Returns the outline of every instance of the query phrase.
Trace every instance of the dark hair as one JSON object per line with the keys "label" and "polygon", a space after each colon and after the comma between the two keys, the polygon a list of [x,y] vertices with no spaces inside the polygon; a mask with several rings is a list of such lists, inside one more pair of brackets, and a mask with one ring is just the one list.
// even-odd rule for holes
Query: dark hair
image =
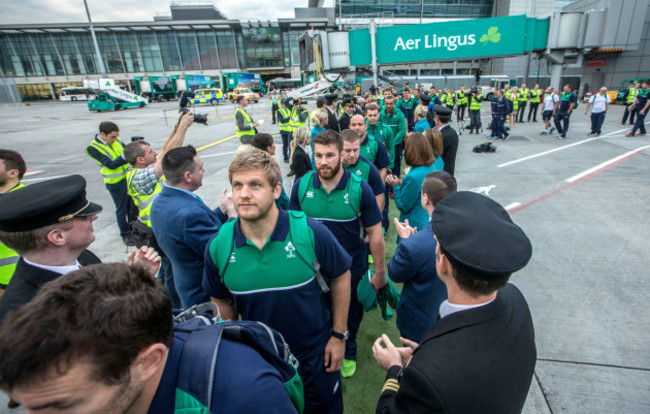
{"label": "dark hair", "polygon": [[196,149],[191,145],[175,148],[167,151],[162,160],[162,167],[165,178],[170,185],[175,185],[182,181],[185,172],[189,171],[193,172],[196,167],[194,159],[197,154]]}
{"label": "dark hair", "polygon": [[325,106],[325,102],[326,102],[325,98],[321,96],[319,96],[316,101],[316,107],[318,108],[322,108]]}
{"label": "dark hair", "polygon": [[6,149],[0,149],[0,158],[4,163],[6,170],[14,169],[18,169],[18,176],[19,180],[22,179],[26,171],[26,164],[22,156],[17,152],[12,150]]}
{"label": "dark hair", "polygon": [[114,123],[110,121],[104,121],[99,124],[99,132],[101,133],[108,134],[114,131],[118,131],[119,133],[119,127]]}
{"label": "dark hair", "polygon": [[256,133],[252,139],[251,145],[256,148],[261,150],[266,151],[269,146],[272,146],[274,141],[272,135],[265,133]]}
{"label": "dark hair", "polygon": [[445,124],[449,123],[451,119],[451,115],[444,115],[438,114],[436,113],[435,115],[439,120],[441,123]]}
{"label": "dark hair", "polygon": [[434,160],[433,150],[425,137],[420,133],[411,133],[405,141],[404,146],[404,159],[407,164],[412,167],[429,165],[433,164]]}
{"label": "dark hair", "polygon": [[314,147],[317,144],[328,146],[331,145],[335,145],[339,152],[342,152],[343,148],[343,140],[340,134],[333,130],[327,129],[322,131],[315,136],[313,140]]}
{"label": "dark hair", "polygon": [[18,385],[28,384],[64,374],[73,364],[81,359],[88,359],[92,365],[91,379],[109,385],[129,383],[131,365],[142,350],[156,343],[170,345],[173,337],[171,301],[164,286],[144,268],[127,266],[121,263],[88,266],[44,285],[31,302],[11,312],[0,329],[0,386],[4,389],[12,389]]}
{"label": "dark hair", "polygon": [[238,104],[244,99],[245,99],[247,98],[243,95],[238,95],[236,99],[236,103],[238,103]]}
{"label": "dark hair", "polygon": [[372,103],[366,106],[366,113],[371,110],[375,111],[380,111],[380,110],[379,106],[375,103]]}
{"label": "dark hair", "polygon": [[356,132],[349,129],[346,129],[340,133],[343,141],[346,142],[352,142],[352,143],[357,141],[361,139],[360,138],[359,136]]}
{"label": "dark hair", "polygon": [[427,195],[432,205],[436,206],[438,202],[448,195],[457,192],[457,183],[454,177],[446,171],[433,171],[426,176],[422,184],[422,192]]}
{"label": "dark hair", "polygon": [[135,165],[138,157],[145,157],[145,150],[146,146],[150,146],[150,144],[144,140],[135,141],[130,143],[125,146],[124,153],[124,157],[131,166]]}
{"label": "dark hair", "polygon": [[508,282],[509,278],[500,279],[496,281],[485,281],[473,278],[466,275],[459,270],[452,264],[451,266],[452,270],[452,275],[461,289],[468,293],[471,296],[476,297],[490,294],[504,287]]}

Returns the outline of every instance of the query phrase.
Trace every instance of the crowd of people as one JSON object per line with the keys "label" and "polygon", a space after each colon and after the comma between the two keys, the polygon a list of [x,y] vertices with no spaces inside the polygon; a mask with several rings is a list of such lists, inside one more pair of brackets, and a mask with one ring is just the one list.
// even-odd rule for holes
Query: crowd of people
{"label": "crowd of people", "polygon": [[[500,205],[483,195],[458,190],[454,175],[458,136],[450,124],[454,104],[460,117],[468,116],[479,133],[481,91],[443,92],[385,88],[379,97],[376,89],[359,99],[325,95],[310,114],[299,100],[271,98],[271,109],[282,140],[282,157],[295,181],[287,195],[272,135],[256,131],[259,125],[246,110],[247,100],[238,98],[234,119],[241,146],[228,169],[229,190],[224,188],[218,207],[208,207],[195,192],[203,185],[204,163],[194,147],[183,142],[194,120],[191,112],[184,113],[158,152],[142,139],[123,144],[116,123],[102,122],[86,153],[98,163],[114,204],[120,235],[126,245],[136,245],[123,263],[104,264],[88,249],[94,239],[92,223],[103,208],[87,199],[85,178],[75,175],[24,186],[20,183],[27,165],[16,151],[0,150],[0,224],[1,277],[0,324],[0,387],[28,410],[54,408],[64,412],[167,412],[194,408],[212,412],[343,413],[342,379],[355,375],[359,353],[371,352],[387,376],[377,404],[377,412],[521,412],[537,360],[532,321],[524,296],[508,281],[512,273],[524,267],[532,256],[531,242]],[[403,347],[395,347],[386,335],[379,336],[371,350],[357,348],[357,337],[368,302],[394,304]],[[297,373],[293,381],[250,340],[244,341],[245,321],[262,322],[270,337],[287,342],[284,356]],[[190,310],[203,322],[189,329],[176,318]],[[209,334],[232,322],[240,334]],[[397,243],[396,253],[387,264],[386,243]],[[389,199],[399,211],[399,217],[389,223]],[[398,240],[386,240],[388,226],[395,226]],[[400,294],[390,281],[403,284]]]}

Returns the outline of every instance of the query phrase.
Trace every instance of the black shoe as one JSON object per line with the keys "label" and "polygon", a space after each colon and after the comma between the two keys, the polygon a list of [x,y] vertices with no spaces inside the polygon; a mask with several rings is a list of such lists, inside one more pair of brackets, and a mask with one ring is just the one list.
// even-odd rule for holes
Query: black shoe
{"label": "black shoe", "polygon": [[289,163],[289,159],[287,158],[285,158],[284,161],[285,163]]}
{"label": "black shoe", "polygon": [[276,124],[276,122],[272,122],[272,124]]}
{"label": "black shoe", "polygon": [[125,236],[127,237],[122,237],[123,243],[127,246],[135,246],[135,244],[131,237],[132,236]]}
{"label": "black shoe", "polygon": [[287,177],[290,177],[295,175],[295,172],[294,171],[290,171],[287,175]]}

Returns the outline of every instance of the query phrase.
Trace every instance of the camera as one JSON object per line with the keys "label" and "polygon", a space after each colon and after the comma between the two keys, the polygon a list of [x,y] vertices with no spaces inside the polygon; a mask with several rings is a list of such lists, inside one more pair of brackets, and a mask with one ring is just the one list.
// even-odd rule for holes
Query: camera
{"label": "camera", "polygon": [[131,142],[135,142],[140,140],[144,140],[146,138],[142,136],[132,136],[131,138]]}
{"label": "camera", "polygon": [[[179,111],[181,114],[181,116],[190,111],[186,108],[189,102],[189,98],[194,98],[194,93],[186,91],[181,94],[179,102]],[[194,114],[193,122],[203,124],[207,126],[207,114]]]}

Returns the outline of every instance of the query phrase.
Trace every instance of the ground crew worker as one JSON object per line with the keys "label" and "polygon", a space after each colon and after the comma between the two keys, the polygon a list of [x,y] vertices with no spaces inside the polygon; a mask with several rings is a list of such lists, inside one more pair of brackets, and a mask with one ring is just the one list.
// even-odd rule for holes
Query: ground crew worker
{"label": "ground crew worker", "polygon": [[533,122],[537,122],[536,118],[542,92],[539,88],[539,84],[535,84],[534,88],[530,92],[530,106],[528,115],[527,120],[529,123],[531,120],[531,114],[533,117]]}
{"label": "ground crew worker", "polygon": [[481,118],[481,110],[482,102],[484,98],[482,94],[482,88],[479,87],[476,91],[472,91],[469,96],[469,107],[470,129],[469,134],[472,134],[474,129],[478,135],[480,129],[482,129]]}
{"label": "ground crew worker", "polygon": [[309,117],[309,111],[302,106],[302,102],[299,98],[295,98],[294,103],[291,114],[291,124],[292,132],[299,128],[307,126],[307,120]]}
{"label": "ground crew worker", "polygon": [[461,86],[460,91],[459,91],[457,96],[458,110],[458,116],[459,120],[463,121],[464,119],[465,112],[468,104],[468,92],[466,91],[464,86]]}
{"label": "ground crew worker", "polygon": [[445,101],[445,105],[453,111],[453,109],[456,103],[456,95],[454,91],[450,88],[447,92]]}
{"label": "ground crew worker", "polygon": [[637,113],[637,109],[630,110],[629,108],[633,105],[634,101],[640,90],[641,86],[639,82],[635,82],[634,86],[629,88],[626,92],[625,99],[625,108],[621,124],[625,125],[629,115],[629,124],[634,126],[635,120],[635,114]]}
{"label": "ground crew worker", "polygon": [[526,83],[523,83],[521,87],[518,92],[519,92],[518,115],[518,123],[524,123],[524,119],[525,111],[529,98],[530,91],[527,87]]}
{"label": "ground crew worker", "polygon": [[510,99],[509,99],[512,104],[512,110],[509,114],[510,128],[514,127],[517,121],[519,105],[519,89],[515,86],[512,90],[510,94]]}
{"label": "ground crew worker", "polygon": [[[347,321],[350,292],[350,273],[351,259],[326,226],[300,212],[279,210],[275,201],[281,194],[280,167],[271,155],[255,148],[237,155],[229,168],[229,178],[233,191],[233,202],[238,214],[238,220],[227,222],[209,243],[206,249],[203,288],[217,302],[223,319],[237,320],[239,314],[246,320],[260,321],[280,332],[299,361],[298,372],[302,377],[305,389],[305,413],[322,413],[343,414],[343,404],[339,372],[342,365],[348,333]],[[328,308],[325,292],[328,285],[331,292],[331,314]],[[321,266],[315,270],[314,262]]]}
{"label": "ground crew worker", "polygon": [[[23,177],[26,171],[26,163],[20,154],[16,151],[5,149],[0,149],[0,197],[5,194],[25,186],[20,181]],[[16,264],[19,259],[19,254],[0,242],[0,297],[1,299],[16,268]]]}
{"label": "ground crew worker", "polygon": [[[100,259],[90,251],[86,250],[95,238],[93,223],[102,210],[101,206],[89,201],[86,196],[86,180],[78,174],[40,182],[3,195],[0,199],[0,241],[19,253],[21,257],[4,295],[0,301],[0,324],[10,311],[29,302],[44,284],[78,269],[83,266],[99,263]],[[159,267],[159,258],[153,249],[144,247],[138,251],[131,251],[127,259],[129,263],[139,263],[155,274]],[[3,360],[7,357],[3,352]]]}
{"label": "ground crew worker", "polygon": [[356,370],[357,348],[356,337],[363,315],[363,307],[358,301],[356,289],[362,276],[366,274],[368,267],[367,252],[361,230],[365,230],[369,238],[370,251],[374,262],[375,272],[370,282],[376,292],[387,284],[385,270],[385,247],[381,223],[382,217],[372,190],[365,182],[342,167],[342,159],[343,141],[339,133],[334,131],[323,131],[314,138],[314,148],[316,171],[309,172],[294,184],[291,195],[289,210],[303,210],[309,217],[316,218],[328,227],[342,246],[352,257],[351,277],[353,289],[351,293],[350,308],[347,326],[350,332],[346,345],[345,358],[340,372],[344,378],[352,376]]}
{"label": "ground crew worker", "polygon": [[271,99],[272,120],[272,124],[276,124],[276,112],[278,111],[280,102],[278,93],[276,89],[275,88],[272,92],[270,99]]}
{"label": "ground crew worker", "polygon": [[187,129],[193,124],[193,115],[190,111],[181,116],[178,124],[165,142],[160,153],[156,153],[146,141],[140,140],[129,143],[125,149],[125,157],[131,166],[126,172],[126,177],[129,194],[132,198],[139,211],[139,221],[149,229],[149,243],[157,251],[161,258],[161,266],[158,276],[167,289],[174,309],[181,309],[180,299],[176,290],[173,277],[171,262],[159,246],[155,238],[151,223],[151,208],[155,199],[161,191],[164,184],[162,165],[162,160],[166,152],[183,144]]}
{"label": "ground crew worker", "polygon": [[281,107],[277,114],[281,138],[283,145],[283,156],[285,164],[289,162],[290,147],[291,135],[293,130],[292,123],[292,116],[293,107],[291,104],[291,98],[284,98],[281,102]]}
{"label": "ground crew worker", "polygon": [[256,132],[256,127],[259,126],[259,122],[254,122],[250,115],[249,115],[245,109],[249,103],[248,99],[242,95],[238,95],[236,101],[237,105],[234,115],[237,138],[240,140],[241,144],[250,144]]}
{"label": "ground crew worker", "polygon": [[108,121],[102,121],[99,126],[99,132],[90,144],[86,149],[86,153],[98,163],[101,167],[100,173],[102,174],[105,185],[116,207],[115,211],[117,224],[123,241],[127,246],[132,246],[133,242],[129,239],[130,224],[136,217],[136,212],[132,202],[128,194],[125,176],[125,172],[127,168],[127,162],[123,155],[124,151],[124,144],[119,136],[119,128],[115,123]]}
{"label": "ground crew worker", "polygon": [[[16,317],[3,325],[0,338],[0,373],[3,388],[29,412],[90,413],[194,413],[203,412],[252,413],[264,406],[263,413],[280,414],[297,414],[286,388],[279,370],[252,347],[223,335],[217,344],[202,340],[201,333],[215,339],[210,329],[220,330],[221,326],[201,326],[201,330],[174,329],[172,322],[172,307],[164,288],[142,268],[113,263],[84,268],[48,284],[29,306],[23,307]],[[252,393],[256,398],[249,398],[242,390]]]}
{"label": "ground crew worker", "polygon": [[375,413],[481,413],[488,414],[521,413],[533,377],[536,358],[533,323],[529,308],[523,295],[514,285],[508,283],[511,274],[526,266],[532,255],[532,246],[527,236],[511,219],[507,211],[489,197],[468,191],[462,191],[448,195],[435,205],[431,222],[437,243],[435,252],[436,272],[447,288],[449,298],[441,303],[439,310],[440,317],[433,328],[426,332],[420,342],[404,340],[405,348],[397,349],[386,335],[382,335],[372,346],[375,359],[380,367],[388,372]]}
{"label": "ground crew worker", "polygon": [[379,121],[392,129],[393,135],[393,148],[392,173],[399,176],[401,173],[401,162],[403,147],[403,141],[406,134],[406,120],[403,113],[395,108],[395,101],[393,95],[387,95],[384,99],[385,107],[380,116]]}

